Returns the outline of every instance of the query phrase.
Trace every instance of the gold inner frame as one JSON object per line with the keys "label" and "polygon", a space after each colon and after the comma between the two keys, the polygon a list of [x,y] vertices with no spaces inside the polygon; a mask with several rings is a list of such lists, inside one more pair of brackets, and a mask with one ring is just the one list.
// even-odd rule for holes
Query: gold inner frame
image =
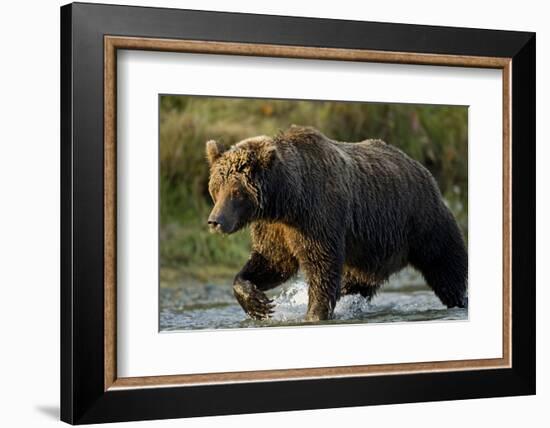
{"label": "gold inner frame", "polygon": [[[511,327],[511,180],[512,176],[511,149],[511,58],[388,52],[363,50],[239,43],[108,36],[104,36],[104,387],[105,391],[112,389],[207,384],[344,377],[354,377],[374,375],[507,368],[511,367]],[[491,68],[502,70],[503,92],[503,321],[502,329],[503,345],[502,358],[351,366],[216,373],[117,378],[116,355],[116,228],[117,224],[116,211],[116,127],[117,49],[273,57],[409,64]]]}

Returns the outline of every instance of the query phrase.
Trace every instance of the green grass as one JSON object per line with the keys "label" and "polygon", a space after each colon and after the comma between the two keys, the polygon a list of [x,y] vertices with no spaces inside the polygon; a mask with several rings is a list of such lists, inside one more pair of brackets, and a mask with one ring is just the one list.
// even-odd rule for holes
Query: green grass
{"label": "green grass", "polygon": [[358,141],[368,138],[380,138],[400,148],[430,169],[467,237],[468,188],[467,183],[467,107],[351,103],[219,98],[186,96],[162,96],[160,120],[160,184],[161,278],[163,285],[187,281],[212,282],[229,281],[246,261],[250,246],[248,230],[229,236],[212,235],[208,232],[206,221],[212,205],[207,191],[208,167],[204,152],[205,141],[215,139],[229,145],[242,139],[261,134],[273,135],[293,124],[314,126],[331,138],[342,141]]}

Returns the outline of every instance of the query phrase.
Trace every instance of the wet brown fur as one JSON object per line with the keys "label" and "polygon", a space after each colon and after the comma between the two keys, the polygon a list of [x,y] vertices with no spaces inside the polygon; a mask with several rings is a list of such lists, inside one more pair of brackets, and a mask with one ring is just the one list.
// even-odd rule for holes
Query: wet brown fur
{"label": "wet brown fur", "polygon": [[[379,140],[367,140],[357,143],[334,142],[313,128],[293,127],[272,138],[264,136],[247,139],[225,150],[215,142],[207,142],[207,154],[211,167],[209,190],[216,203],[213,212],[235,217],[235,230],[251,224],[252,252],[250,258],[235,279],[235,295],[247,313],[256,318],[266,318],[273,308],[263,293],[293,277],[300,268],[306,276],[309,287],[308,321],[331,318],[337,299],[343,294],[358,293],[370,299],[382,283],[393,273],[410,264],[422,272],[428,283],[444,304],[450,307],[465,305],[467,285],[467,255],[462,235],[450,210],[445,206],[436,182],[427,169],[398,149]],[[240,206],[226,204],[235,198],[243,201]]]}

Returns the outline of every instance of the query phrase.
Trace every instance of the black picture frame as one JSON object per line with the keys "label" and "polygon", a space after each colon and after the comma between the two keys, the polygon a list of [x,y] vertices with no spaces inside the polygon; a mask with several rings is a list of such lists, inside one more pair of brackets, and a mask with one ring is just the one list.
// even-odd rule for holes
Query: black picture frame
{"label": "black picture frame", "polygon": [[[535,33],[259,15],[76,3],[61,7],[61,420],[76,424],[341,407],[535,394],[535,386],[535,37]],[[104,234],[103,67],[105,35],[109,35],[358,49],[436,54],[502,57],[512,58],[512,355],[512,368],[372,376],[117,390],[104,390],[104,241]]]}

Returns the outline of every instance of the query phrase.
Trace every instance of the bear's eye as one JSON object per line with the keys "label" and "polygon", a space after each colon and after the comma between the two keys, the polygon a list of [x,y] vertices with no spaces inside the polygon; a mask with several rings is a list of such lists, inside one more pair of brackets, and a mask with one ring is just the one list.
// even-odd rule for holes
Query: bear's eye
{"label": "bear's eye", "polygon": [[247,174],[251,172],[253,163],[250,159],[247,159],[242,161],[235,166],[235,172],[238,173],[243,174],[241,173]]}

